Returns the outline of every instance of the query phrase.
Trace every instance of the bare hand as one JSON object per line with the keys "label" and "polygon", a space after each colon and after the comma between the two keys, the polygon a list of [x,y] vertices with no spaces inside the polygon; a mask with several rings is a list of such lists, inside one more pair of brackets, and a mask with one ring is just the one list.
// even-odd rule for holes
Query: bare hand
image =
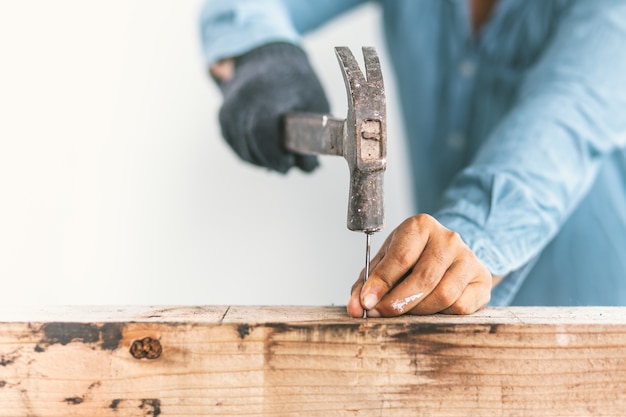
{"label": "bare hand", "polygon": [[371,263],[371,274],[365,285],[363,285],[364,270],[352,288],[352,293],[347,307],[349,315],[353,317],[361,317],[365,308],[369,317],[390,317],[405,314],[432,314],[440,312],[450,314],[471,314],[486,306],[489,301],[493,283],[491,274],[462,240],[458,234],[445,228],[432,217],[425,214],[420,214],[406,220],[391,233]]}

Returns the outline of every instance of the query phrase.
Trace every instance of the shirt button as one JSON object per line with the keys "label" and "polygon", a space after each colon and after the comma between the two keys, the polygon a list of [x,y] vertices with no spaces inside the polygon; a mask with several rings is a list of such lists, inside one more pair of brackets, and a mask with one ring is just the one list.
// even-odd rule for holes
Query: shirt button
{"label": "shirt button", "polygon": [[474,77],[474,76],[476,72],[476,65],[472,60],[468,59],[462,61],[458,68],[459,74],[463,77],[468,79]]}
{"label": "shirt button", "polygon": [[465,137],[461,132],[457,131],[453,131],[448,135],[447,142],[448,147],[453,150],[461,150],[465,147],[466,141]]}

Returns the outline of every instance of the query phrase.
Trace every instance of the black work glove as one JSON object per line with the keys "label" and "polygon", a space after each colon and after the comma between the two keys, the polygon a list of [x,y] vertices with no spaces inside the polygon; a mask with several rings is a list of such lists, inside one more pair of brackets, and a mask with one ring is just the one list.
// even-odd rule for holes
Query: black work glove
{"label": "black work glove", "polygon": [[253,50],[235,59],[235,69],[233,79],[219,84],[225,98],[219,113],[219,118],[222,134],[231,147],[244,160],[285,174],[294,165],[306,172],[310,172],[318,166],[317,156],[290,153],[284,146],[283,129],[283,116],[288,113],[297,111],[302,112],[329,113],[329,105],[321,85],[304,52],[296,46],[285,43],[272,43]]}

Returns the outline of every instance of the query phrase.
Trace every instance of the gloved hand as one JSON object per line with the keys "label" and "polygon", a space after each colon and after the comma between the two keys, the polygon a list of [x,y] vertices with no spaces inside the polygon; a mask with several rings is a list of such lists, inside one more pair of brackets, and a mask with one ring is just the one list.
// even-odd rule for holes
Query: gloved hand
{"label": "gloved hand", "polygon": [[223,104],[219,112],[219,120],[223,136],[235,152],[244,160],[283,173],[295,165],[306,172],[310,172],[318,166],[317,156],[295,154],[286,150],[283,144],[283,116],[287,113],[297,111],[304,112],[329,113],[329,105],[321,85],[304,52],[294,45],[285,43],[272,43],[253,50],[235,59],[235,67],[233,79],[219,84],[224,96]]}

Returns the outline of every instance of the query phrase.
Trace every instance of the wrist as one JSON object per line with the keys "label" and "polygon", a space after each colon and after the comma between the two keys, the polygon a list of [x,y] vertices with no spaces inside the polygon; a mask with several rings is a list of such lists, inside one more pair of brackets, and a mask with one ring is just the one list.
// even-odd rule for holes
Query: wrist
{"label": "wrist", "polygon": [[492,288],[493,288],[498,284],[501,282],[504,277],[504,275],[493,275],[492,273]]}
{"label": "wrist", "polygon": [[234,71],[235,63],[233,58],[228,58],[219,61],[214,64],[210,66],[209,71],[210,75],[217,81],[220,83],[224,83],[230,81],[234,75]]}

